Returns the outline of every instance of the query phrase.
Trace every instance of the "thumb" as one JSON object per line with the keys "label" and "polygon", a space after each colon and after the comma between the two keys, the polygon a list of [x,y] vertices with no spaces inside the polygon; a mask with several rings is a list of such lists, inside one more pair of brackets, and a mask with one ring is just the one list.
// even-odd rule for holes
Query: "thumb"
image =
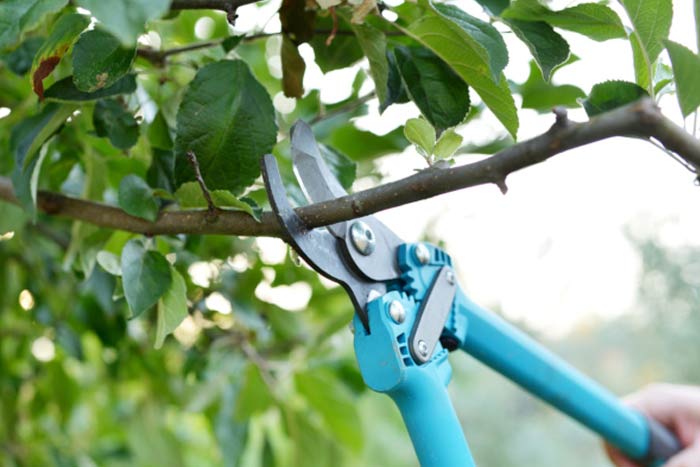
{"label": "thumb", "polygon": [[700,467],[700,442],[696,442],[672,458],[666,463],[664,467]]}

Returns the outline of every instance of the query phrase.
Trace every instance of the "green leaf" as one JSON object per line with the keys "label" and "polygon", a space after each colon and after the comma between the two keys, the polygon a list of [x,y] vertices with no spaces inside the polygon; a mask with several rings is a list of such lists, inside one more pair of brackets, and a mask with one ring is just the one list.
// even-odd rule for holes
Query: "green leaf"
{"label": "green leaf", "polygon": [[[208,208],[207,202],[197,182],[186,182],[180,186],[174,194],[175,199],[182,209],[189,209]],[[216,207],[223,208],[232,208],[236,210],[244,211],[257,219],[258,218],[251,204],[238,198],[232,193],[226,190],[214,190],[209,192]]]}
{"label": "green leaf", "polygon": [[102,23],[104,27],[118,37],[123,44],[131,46],[135,44],[137,39],[144,31],[145,22],[159,18],[169,11],[171,0],[113,0],[109,1],[99,0],[76,0],[78,5],[89,10],[94,17]]}
{"label": "green leaf", "polygon": [[404,134],[409,141],[416,145],[419,151],[425,157],[432,155],[435,148],[436,138],[436,132],[432,125],[427,121],[421,118],[412,118],[406,121],[404,129]]}
{"label": "green leaf", "polygon": [[380,113],[383,113],[384,110],[394,103],[403,103],[411,101],[409,97],[401,77],[401,74],[393,52],[387,49],[386,54],[386,59],[388,68],[386,96],[384,100],[380,102]]}
{"label": "green leaf", "polygon": [[387,59],[387,43],[385,33],[367,23],[361,24],[352,24],[352,28],[363,51],[368,60],[370,69],[370,74],[375,84],[375,89],[380,103],[386,102],[388,94],[388,87],[389,65]]}
{"label": "green leaf", "polygon": [[136,91],[136,84],[135,75],[130,74],[123,77],[110,87],[91,93],[80,91],[75,85],[71,76],[65,78],[55,83],[46,90],[44,95],[47,100],[61,102],[82,102],[96,100],[122,94],[130,94]]}
{"label": "green leaf", "polygon": [[[324,73],[337,69],[348,67],[352,65],[364,57],[363,51],[356,37],[341,35],[336,36],[330,44],[326,44],[328,33],[316,33],[309,42],[314,51],[315,59],[316,63]],[[319,14],[316,19],[316,29],[327,31],[333,30],[334,22],[330,15],[323,16]],[[342,17],[338,17],[338,29],[348,30],[350,27]]]}
{"label": "green leaf", "polygon": [[608,81],[594,85],[588,97],[583,101],[583,105],[589,117],[603,113],[628,104],[648,95],[647,91],[636,84],[623,81]]}
{"label": "green leaf", "polygon": [[34,58],[31,70],[31,77],[33,90],[38,95],[40,100],[43,100],[44,96],[43,80],[50,74],[70,48],[75,40],[85,28],[89,25],[90,21],[88,17],[78,14],[73,13],[62,16],[53,27],[49,35],[40,48]]}
{"label": "green leaf", "polygon": [[625,29],[618,15],[611,9],[603,4],[595,3],[585,3],[561,10],[554,11],[541,4],[536,0],[515,0],[510,7],[503,11],[502,16],[507,19],[516,19],[528,21],[544,21],[552,26],[578,33],[597,41],[605,41],[610,39],[627,37]]}
{"label": "green leaf", "polygon": [[172,280],[170,287],[158,301],[157,310],[156,332],[154,348],[160,349],[167,335],[173,332],[188,315],[187,298],[187,289],[185,281],[179,272],[171,266],[170,269]]}
{"label": "green leaf", "polygon": [[4,0],[0,5],[0,50],[4,49],[13,45],[19,41],[23,33],[36,27],[46,16],[57,12],[63,8],[68,2],[68,0]]}
{"label": "green leaf", "polygon": [[127,149],[133,146],[137,142],[139,135],[139,127],[134,117],[131,113],[124,109],[121,103],[113,99],[103,99],[96,103],[93,115],[93,124],[97,135],[101,137],[108,137],[111,143],[116,147],[120,149]]}
{"label": "green leaf", "polygon": [[330,430],[344,445],[358,453],[362,448],[363,441],[361,424],[355,400],[348,388],[329,372],[324,370],[315,370],[296,374],[294,380],[296,388],[306,399],[309,405],[315,409],[321,416],[325,424]]}
{"label": "green leaf", "polygon": [[145,219],[153,222],[157,219],[159,211],[159,207],[151,188],[144,180],[135,174],[131,174],[123,178],[120,183],[118,196],[119,206],[126,212],[131,215]]}
{"label": "green leaf", "polygon": [[409,14],[403,15],[404,11],[408,11],[405,4],[395,9],[401,19],[396,24],[407,34],[437,54],[468,84],[478,93],[486,105],[496,116],[511,134],[516,135],[518,126],[518,117],[514,102],[505,77],[501,74],[494,80],[492,71],[490,67],[491,60],[483,46],[458,24],[446,18],[431,8],[424,8],[421,15],[409,23],[404,20],[413,16]]}
{"label": "green leaf", "polygon": [[510,5],[510,0],[477,0],[477,4],[478,2],[490,16],[500,16],[503,11]]}
{"label": "green leaf", "polygon": [[176,179],[178,184],[196,179],[185,153],[190,150],[196,154],[202,175],[208,187],[213,190],[224,189],[239,193],[254,182],[260,172],[259,161],[262,155],[271,151],[276,141],[277,133],[274,110],[269,96],[261,84],[257,81],[243,61],[226,60],[210,64],[200,69],[184,94],[177,116],[176,155]]}
{"label": "green leaf", "polygon": [[136,317],[155,304],[159,299],[170,287],[172,280],[170,265],[163,255],[156,251],[146,249],[141,241],[135,239],[127,242],[122,251],[121,258],[122,280],[125,297],[132,312],[132,317]]}
{"label": "green leaf", "polygon": [[303,80],[306,67],[304,60],[299,53],[297,46],[290,38],[284,35],[282,41],[281,53],[282,75],[282,83],[284,95],[288,97],[300,98],[304,95]]}
{"label": "green leaf", "polygon": [[63,124],[76,108],[70,105],[47,104],[38,115],[27,118],[15,126],[12,130],[10,138],[10,149],[14,157],[15,165],[12,177],[15,194],[24,208],[34,216],[39,169],[41,165],[40,148]]}
{"label": "green leaf", "polygon": [[116,37],[109,33],[100,29],[94,29],[81,34],[73,49],[72,55],[73,79],[78,89],[89,93],[105,88],[109,88],[128,72],[136,54],[136,48],[124,49]]}
{"label": "green leaf", "polygon": [[122,274],[120,260],[119,256],[109,251],[103,250],[99,250],[96,255],[96,260],[99,265],[107,272],[115,276],[121,276]]}
{"label": "green leaf", "polygon": [[664,42],[670,57],[676,86],[676,92],[678,100],[683,116],[686,117],[695,111],[700,105],[700,86],[698,86],[698,79],[700,76],[700,57],[687,48],[680,44],[668,40]]}
{"label": "green leaf", "polygon": [[568,43],[546,23],[541,21],[536,21],[506,20],[506,23],[516,35],[520,39],[526,44],[541,71],[545,81],[549,81],[553,70],[565,62],[569,57],[570,51]]}
{"label": "green leaf", "polygon": [[[356,161],[371,160],[384,155],[399,153],[403,151],[408,144],[403,134],[402,128],[397,128],[386,135],[380,136],[368,131],[358,129],[353,124],[349,124],[338,127],[324,140],[327,144]],[[356,144],[359,141],[363,141],[361,145]]]}
{"label": "green leaf", "polygon": [[31,68],[34,57],[42,45],[45,39],[42,37],[31,37],[26,40],[18,47],[13,51],[4,57],[4,60],[10,70],[14,73],[20,76],[25,75]]}
{"label": "green leaf", "polygon": [[468,86],[443,60],[428,49],[421,47],[397,47],[394,51],[403,82],[412,99],[416,104],[425,118],[436,128],[440,130],[457,125],[463,121],[469,109],[470,103]]}
{"label": "green leaf", "polygon": [[324,144],[319,144],[320,152],[332,174],[337,178],[340,183],[346,190],[350,188],[355,180],[356,176],[356,164],[346,156],[340,152]]}
{"label": "green leaf", "polygon": [[232,36],[228,37],[222,41],[221,45],[224,51],[227,53],[236,48],[241,42],[245,37],[245,35],[240,35],[238,36]]}
{"label": "green leaf", "polygon": [[454,154],[460,146],[463,140],[462,136],[456,133],[454,129],[448,129],[442,133],[435,146],[434,151],[434,155],[439,159],[447,159],[453,156]]}
{"label": "green leaf", "polygon": [[571,85],[554,85],[545,81],[540,70],[534,62],[530,62],[530,73],[527,81],[518,87],[518,89],[522,97],[522,108],[534,109],[540,112],[550,112],[554,107],[561,106],[571,108],[580,107],[579,100],[586,97],[586,93],[578,87]]}
{"label": "green leaf", "polygon": [[504,40],[498,31],[490,24],[469,15],[455,6],[442,3],[434,3],[433,8],[445,18],[456,24],[475,41],[485,49],[488,59],[491,72],[494,80],[498,81],[501,73],[508,62],[508,52]]}
{"label": "green leaf", "polygon": [[641,86],[650,90],[652,82],[656,60],[663,49],[663,41],[668,38],[673,14],[672,0],[622,0],[622,4],[627,12],[633,26],[633,30],[630,36],[630,42],[632,47],[636,81]]}
{"label": "green leaf", "polygon": [[269,388],[260,374],[260,369],[255,365],[250,363],[245,370],[244,382],[237,399],[235,413],[235,418],[240,421],[245,420],[258,413],[265,411],[273,402],[273,398]]}

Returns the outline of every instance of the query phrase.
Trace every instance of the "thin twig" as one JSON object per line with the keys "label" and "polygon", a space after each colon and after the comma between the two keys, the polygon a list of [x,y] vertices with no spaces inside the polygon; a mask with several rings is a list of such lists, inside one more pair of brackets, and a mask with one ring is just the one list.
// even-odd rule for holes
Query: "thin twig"
{"label": "thin twig", "polygon": [[200,187],[204,197],[206,200],[211,220],[215,220],[218,215],[217,208],[214,203],[210,193],[202,176],[197,158],[195,153],[190,149],[187,153],[187,157],[189,162],[192,167],[195,174],[195,177]]}

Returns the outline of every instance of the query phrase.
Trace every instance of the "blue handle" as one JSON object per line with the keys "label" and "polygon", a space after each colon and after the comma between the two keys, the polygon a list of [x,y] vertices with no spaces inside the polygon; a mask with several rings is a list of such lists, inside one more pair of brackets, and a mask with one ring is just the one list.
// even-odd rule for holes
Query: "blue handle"
{"label": "blue handle", "polygon": [[[446,387],[451,377],[451,368],[447,359],[447,351],[438,346],[429,362],[418,367],[410,356],[407,342],[417,307],[415,303],[398,292],[391,292],[369,303],[367,310],[371,333],[367,333],[359,318],[355,316],[355,352],[364,381],[371,389],[388,394],[398,406],[412,441],[416,453],[422,467],[448,467],[452,466],[471,467],[475,466],[460,424],[448,395]],[[392,301],[399,301],[406,310],[407,319],[402,323],[396,323],[390,317],[388,311]]]}
{"label": "blue handle", "polygon": [[509,324],[494,314],[483,309],[469,300],[460,292],[456,300],[457,312],[466,316],[466,332],[461,342],[461,349],[537,396],[596,432],[631,458],[654,464],[666,460],[680,450],[680,445],[673,435],[660,425],[655,424],[652,430],[646,417],[624,405],[611,393],[546,349],[524,333]]}

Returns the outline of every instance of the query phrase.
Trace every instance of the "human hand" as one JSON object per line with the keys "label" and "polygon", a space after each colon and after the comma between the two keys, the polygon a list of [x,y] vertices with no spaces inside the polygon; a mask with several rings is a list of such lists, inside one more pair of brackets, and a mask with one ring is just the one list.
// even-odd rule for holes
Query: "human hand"
{"label": "human hand", "polygon": [[[680,453],[668,460],[664,467],[700,467],[700,387],[692,386],[665,384],[653,384],[625,398],[627,404],[662,424],[674,433],[684,448]],[[635,463],[611,446],[606,444],[606,450],[610,458],[617,467],[638,467]]]}

